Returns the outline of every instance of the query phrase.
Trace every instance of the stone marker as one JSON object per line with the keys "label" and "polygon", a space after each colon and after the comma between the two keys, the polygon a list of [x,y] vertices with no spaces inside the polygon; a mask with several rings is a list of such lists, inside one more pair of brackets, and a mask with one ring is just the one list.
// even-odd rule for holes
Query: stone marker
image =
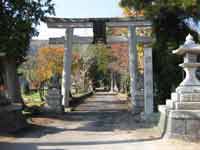
{"label": "stone marker", "polygon": [[153,100],[153,73],[152,60],[153,62],[152,53],[152,48],[150,48],[147,44],[144,49],[144,102],[145,100],[144,108],[144,112],[146,116],[151,115],[153,112],[153,105],[154,107]]}
{"label": "stone marker", "polygon": [[61,93],[59,89],[55,88],[52,88],[48,90],[46,98],[46,104],[47,102],[45,109],[46,107],[47,111],[55,113],[61,113],[63,112],[62,99]]}

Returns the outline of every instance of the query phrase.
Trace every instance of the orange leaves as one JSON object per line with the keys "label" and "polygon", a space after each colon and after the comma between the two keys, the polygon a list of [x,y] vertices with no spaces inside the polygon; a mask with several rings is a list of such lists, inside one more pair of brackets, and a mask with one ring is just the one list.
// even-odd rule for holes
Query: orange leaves
{"label": "orange leaves", "polygon": [[[113,58],[115,59],[111,66],[114,71],[121,72],[126,72],[128,71],[129,61],[129,57],[128,44],[124,44],[118,43],[120,44],[112,44],[111,46],[111,50],[112,52],[111,53]],[[143,72],[144,65],[143,64],[143,59],[144,51],[143,53],[144,46],[142,44],[138,44],[137,47],[137,52],[138,50],[137,56],[138,54],[138,68],[141,73]]]}
{"label": "orange leaves", "polygon": [[[43,47],[45,48],[40,48],[37,53],[36,58],[36,73],[37,77],[40,82],[46,80],[47,80],[51,78],[53,74],[57,74],[61,76],[62,74],[63,68],[63,64],[64,48],[62,47]],[[72,63],[72,72],[75,70],[79,69],[79,66],[81,58],[80,54],[77,52],[73,52],[72,57],[73,62]]]}
{"label": "orange leaves", "polygon": [[[112,68],[117,71],[121,71],[123,72],[128,70],[129,63],[128,48],[128,44],[112,44],[111,46],[112,50],[112,54],[115,59],[116,59],[115,63],[112,63]],[[127,17],[133,17],[144,16],[144,12],[143,10],[137,11],[133,9],[127,7],[123,7],[123,15]],[[140,72],[144,71],[143,70],[143,45],[141,44],[137,44],[138,60],[138,67]],[[128,34],[128,32],[127,28],[112,28],[112,34],[116,36],[123,36]],[[151,33],[148,29],[141,28],[138,30],[137,28],[137,35],[142,35],[140,36],[148,35]]]}
{"label": "orange leaves", "polygon": [[79,52],[73,52],[72,55],[72,69],[71,67],[72,71],[73,76],[74,75],[80,71],[81,65],[81,56]]}
{"label": "orange leaves", "polygon": [[63,66],[63,62],[64,48],[56,48],[46,47],[44,48],[40,48],[38,51],[36,58],[37,67],[36,72],[37,76],[39,80],[39,81],[43,81],[49,79],[53,74],[57,74],[61,75],[62,74]]}
{"label": "orange leaves", "polygon": [[128,45],[126,44],[112,44],[111,46],[112,56],[115,60],[112,64],[112,66],[111,66],[114,71],[118,71],[123,72],[128,70]]}
{"label": "orange leaves", "polygon": [[144,16],[144,11],[142,11],[144,10],[136,11],[127,7],[125,7],[124,6],[123,11],[124,16],[132,17],[135,16],[133,17],[140,16]]}

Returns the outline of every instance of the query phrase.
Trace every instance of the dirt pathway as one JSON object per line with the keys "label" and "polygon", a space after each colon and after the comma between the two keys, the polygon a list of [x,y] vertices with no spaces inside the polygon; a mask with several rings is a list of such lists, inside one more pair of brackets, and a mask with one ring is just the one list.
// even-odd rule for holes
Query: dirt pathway
{"label": "dirt pathway", "polygon": [[67,113],[61,116],[43,117],[36,117],[32,119],[34,126],[30,129],[24,130],[24,134],[20,136],[15,140],[0,142],[0,150],[123,150],[161,150],[195,150],[199,148],[199,144],[192,144],[180,141],[175,141],[163,139],[160,138],[160,134],[156,128],[153,123],[145,124],[145,123],[134,120],[134,116],[129,112],[127,110],[127,105],[126,101],[120,98],[115,95],[110,95],[106,93],[98,93],[93,96],[89,98],[82,104],[77,107],[74,112]]}

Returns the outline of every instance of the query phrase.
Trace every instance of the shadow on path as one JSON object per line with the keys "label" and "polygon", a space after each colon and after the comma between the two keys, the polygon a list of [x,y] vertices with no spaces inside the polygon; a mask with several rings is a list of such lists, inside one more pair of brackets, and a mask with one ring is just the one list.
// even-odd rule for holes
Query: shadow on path
{"label": "shadow on path", "polygon": [[[74,110],[76,111],[66,113],[62,115],[40,116],[32,118],[33,124],[32,126],[26,129],[21,132],[16,134],[17,139],[23,138],[24,141],[17,140],[13,142],[0,142],[0,150],[43,150],[42,147],[51,147],[48,149],[63,150],[65,149],[53,148],[59,146],[77,146],[102,145],[133,143],[147,142],[161,139],[160,135],[154,133],[153,130],[146,134],[145,129],[151,129],[156,125],[155,122],[151,122],[147,123],[138,121],[128,110],[127,102],[125,100],[121,100],[114,95],[105,94],[101,93],[98,93],[93,96],[87,99]],[[125,131],[130,132],[136,131],[138,129],[144,129],[145,136],[136,137],[132,140],[120,138],[120,134]],[[68,140],[68,132],[79,135],[84,136],[84,141],[80,139],[73,139]],[[58,136],[64,133],[66,137],[57,143],[51,139],[51,135]],[[102,134],[98,139],[98,134],[102,133],[106,133],[110,134],[109,140],[102,141]],[[38,142],[40,138],[46,137],[46,136],[50,137],[51,141]],[[119,138],[117,139],[113,139],[112,136],[116,134]],[[96,138],[93,140],[93,133]],[[88,136],[88,133],[92,135],[92,137]]]}

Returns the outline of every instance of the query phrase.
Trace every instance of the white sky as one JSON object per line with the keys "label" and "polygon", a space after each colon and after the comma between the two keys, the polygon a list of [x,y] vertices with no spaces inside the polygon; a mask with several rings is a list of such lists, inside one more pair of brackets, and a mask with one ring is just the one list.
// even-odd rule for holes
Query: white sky
{"label": "white sky", "polygon": [[[122,9],[120,8],[118,4],[120,0],[53,0],[55,4],[56,17],[69,18],[80,18],[99,17],[118,17],[122,16]],[[65,30],[63,29],[48,29],[46,24],[42,23],[41,24],[38,28],[39,33],[40,33],[38,37],[34,37],[33,39],[47,39],[50,37],[60,37],[65,35]],[[75,29],[74,33],[75,35],[84,36],[92,36],[93,32],[92,33],[92,29]]]}
{"label": "white sky", "polygon": [[[33,37],[33,39],[47,39],[51,37],[61,37],[65,35],[65,29],[48,29],[47,25],[45,23],[41,23],[41,24],[38,29],[39,33],[40,33],[38,37]],[[80,29],[75,29],[74,31],[74,35],[85,36],[93,36],[93,30],[90,28],[84,28]]]}

